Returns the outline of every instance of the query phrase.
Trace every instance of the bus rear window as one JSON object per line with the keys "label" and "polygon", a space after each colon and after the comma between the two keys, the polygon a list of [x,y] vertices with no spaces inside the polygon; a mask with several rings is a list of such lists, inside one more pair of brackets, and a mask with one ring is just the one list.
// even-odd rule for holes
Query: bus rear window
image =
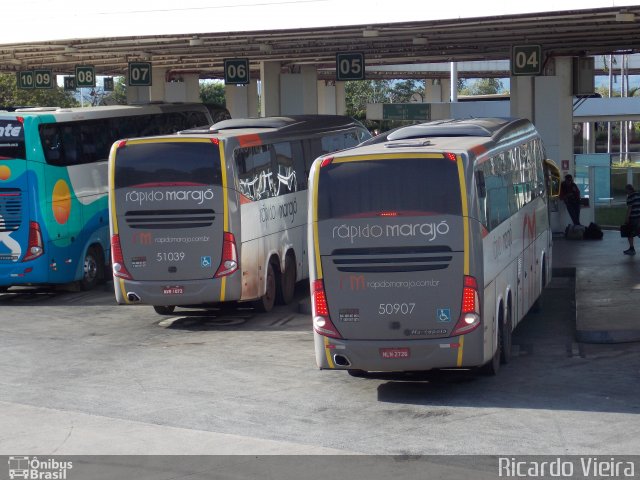
{"label": "bus rear window", "polygon": [[8,120],[0,119],[0,159],[25,159],[26,153],[23,125],[17,120]]}
{"label": "bus rear window", "polygon": [[159,143],[129,144],[117,150],[115,168],[115,188],[123,188],[147,184],[159,184],[222,185],[222,180],[219,147],[210,142],[176,142],[174,143]]}
{"label": "bus rear window", "polygon": [[318,192],[318,220],[337,218],[350,218],[392,215],[412,216],[449,214],[461,215],[461,201],[457,165],[453,162],[443,159],[407,159],[359,161],[340,163],[332,163],[320,169]]}

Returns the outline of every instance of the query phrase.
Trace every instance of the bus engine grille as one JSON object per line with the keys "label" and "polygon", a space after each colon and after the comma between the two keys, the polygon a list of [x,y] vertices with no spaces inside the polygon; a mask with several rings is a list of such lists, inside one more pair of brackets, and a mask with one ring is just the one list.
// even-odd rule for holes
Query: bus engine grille
{"label": "bus engine grille", "polygon": [[180,209],[178,210],[161,210],[127,211],[125,214],[125,219],[127,226],[133,229],[173,229],[198,228],[211,226],[215,219],[215,211],[211,209]]}
{"label": "bus engine grille", "polygon": [[22,212],[22,195],[20,189],[0,189],[0,232],[5,232],[18,230],[21,226]]}
{"label": "bus engine grille", "polygon": [[332,252],[333,263],[338,271],[343,272],[376,273],[397,272],[414,272],[447,269],[452,259],[452,250],[446,246],[412,246],[410,247],[391,247],[369,248],[337,249]]}

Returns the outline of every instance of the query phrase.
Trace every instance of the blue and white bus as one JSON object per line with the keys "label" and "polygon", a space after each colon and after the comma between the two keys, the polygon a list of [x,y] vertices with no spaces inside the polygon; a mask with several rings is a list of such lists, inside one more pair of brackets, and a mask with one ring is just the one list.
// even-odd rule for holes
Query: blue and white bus
{"label": "blue and white bus", "polygon": [[160,134],[210,124],[211,118],[206,106],[195,104],[157,105],[141,106],[113,106],[82,108],[24,108],[9,112],[0,112],[0,290],[22,285],[49,285],[79,282],[83,288],[90,289],[103,279],[110,256],[107,191],[107,163],[109,150],[115,140],[123,137]]}

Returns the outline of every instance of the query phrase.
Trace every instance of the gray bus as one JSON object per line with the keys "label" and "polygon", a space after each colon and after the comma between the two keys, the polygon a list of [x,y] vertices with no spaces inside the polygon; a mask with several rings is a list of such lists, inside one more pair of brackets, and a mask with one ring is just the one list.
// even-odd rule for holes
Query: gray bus
{"label": "gray bus", "polygon": [[259,310],[270,311],[276,300],[285,304],[292,300],[296,282],[308,278],[307,231],[307,178],[312,161],[320,155],[355,146],[371,136],[359,122],[343,116],[300,116],[226,120],[216,123],[209,128],[188,130],[175,135],[125,140],[114,143],[109,164],[110,219],[113,273],[116,299],[119,304],[142,303],[152,305],[159,314],[171,314],[177,306],[203,306],[230,301],[252,302]]}
{"label": "gray bus", "polygon": [[519,119],[482,118],[431,122],[402,128],[374,138],[353,149],[317,158],[310,174],[309,223],[310,278],[316,358],[320,369],[342,369],[354,374],[370,371],[416,371],[446,368],[482,368],[493,375],[510,356],[512,331],[541,294],[551,275],[552,235],[549,224],[546,172],[551,172],[540,137],[530,121]]}

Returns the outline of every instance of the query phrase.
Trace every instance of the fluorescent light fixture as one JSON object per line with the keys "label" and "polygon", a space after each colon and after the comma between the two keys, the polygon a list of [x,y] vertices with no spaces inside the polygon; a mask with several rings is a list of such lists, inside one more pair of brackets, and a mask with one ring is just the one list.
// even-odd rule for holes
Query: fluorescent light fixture
{"label": "fluorescent light fixture", "polygon": [[620,12],[616,14],[616,21],[619,22],[634,22],[635,20],[635,15],[634,13],[626,12]]}
{"label": "fluorescent light fixture", "polygon": [[204,40],[201,38],[193,36],[189,41],[189,45],[193,47],[197,46],[201,46],[204,45]]}
{"label": "fluorescent light fixture", "polygon": [[412,40],[413,45],[426,45],[428,42],[427,38],[423,37],[414,37]]}
{"label": "fluorescent light fixture", "polygon": [[379,31],[374,29],[369,28],[362,30],[362,36],[366,38],[374,37],[378,37],[379,35]]}

